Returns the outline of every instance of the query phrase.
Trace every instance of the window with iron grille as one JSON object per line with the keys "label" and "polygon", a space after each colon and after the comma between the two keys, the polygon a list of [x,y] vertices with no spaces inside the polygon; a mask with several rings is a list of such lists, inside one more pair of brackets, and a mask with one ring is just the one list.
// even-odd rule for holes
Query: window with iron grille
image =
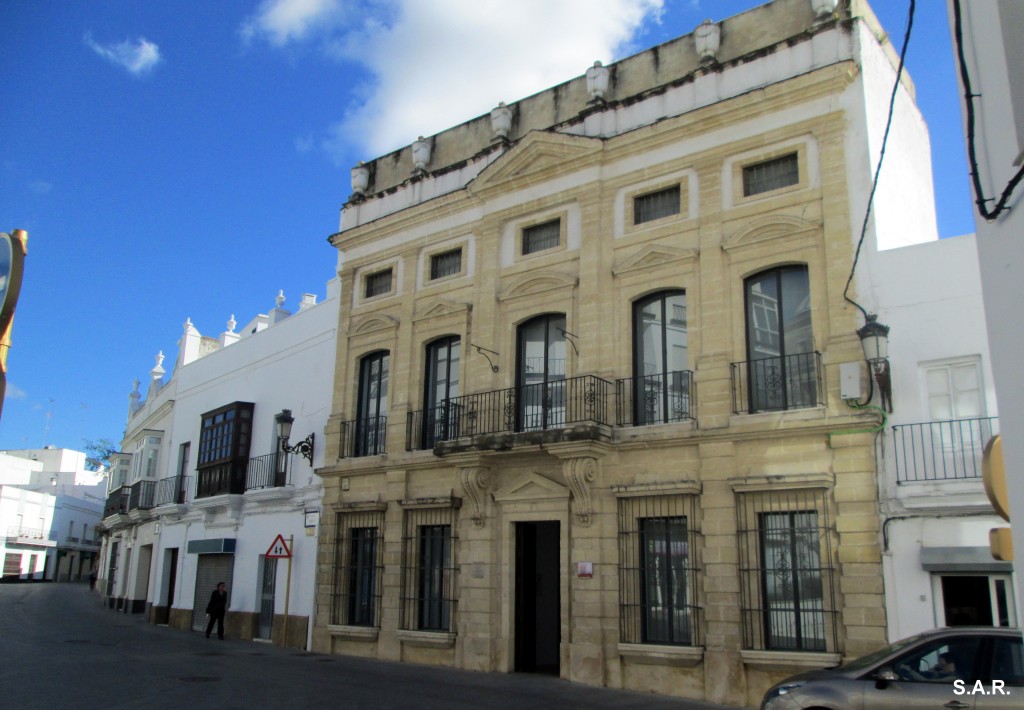
{"label": "window with iron grille", "polygon": [[560,218],[548,222],[524,228],[522,234],[522,254],[526,255],[559,246],[560,236]]}
{"label": "window with iron grille", "polygon": [[455,249],[432,255],[430,258],[430,279],[433,280],[453,275],[459,274],[462,269],[462,248]]}
{"label": "window with iron grille", "polygon": [[694,495],[661,495],[619,498],[618,505],[620,640],[624,643],[674,645],[694,645],[698,644],[697,563],[697,530]]}
{"label": "window with iron grille", "polygon": [[785,187],[798,184],[799,178],[798,156],[796,152],[743,167],[743,190],[744,196],[752,196]]}
{"label": "window with iron grille", "polygon": [[392,287],[392,269],[388,269],[368,275],[365,278],[365,297],[368,298],[389,293]]}
{"label": "window with iron grille", "polygon": [[636,225],[666,217],[679,214],[681,193],[679,184],[674,186],[635,197],[634,202],[634,224]]}
{"label": "window with iron grille", "polygon": [[406,509],[403,534],[400,629],[443,632],[453,632],[456,603],[456,553],[458,512],[456,507]]}
{"label": "window with iron grille", "polygon": [[374,510],[338,514],[335,552],[334,591],[332,609],[332,624],[380,628],[381,583],[383,572],[383,537],[384,511]]}
{"label": "window with iron grille", "polygon": [[798,489],[766,492],[742,493],[738,496],[738,539],[740,559],[742,616],[745,648],[763,650],[836,652],[836,632],[835,574],[832,545],[835,532],[829,511],[827,490],[821,489]]}

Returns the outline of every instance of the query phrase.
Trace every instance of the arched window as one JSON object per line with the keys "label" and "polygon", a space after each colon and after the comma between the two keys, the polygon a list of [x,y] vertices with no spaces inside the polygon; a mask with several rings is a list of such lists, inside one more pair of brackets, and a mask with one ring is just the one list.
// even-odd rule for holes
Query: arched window
{"label": "arched window", "polygon": [[684,290],[676,290],[657,293],[634,303],[633,335],[634,355],[633,422],[637,425],[654,424],[685,420],[690,417],[690,373],[688,369],[688,344],[686,299]]}
{"label": "arched window", "polygon": [[799,407],[815,406],[817,402],[817,359],[814,354],[808,270],[804,264],[766,270],[746,279],[745,288],[747,338],[749,411],[782,410]]}
{"label": "arched window", "polygon": [[385,451],[388,398],[389,356],[388,351],[377,351],[362,358],[360,365],[358,405],[356,428],[355,456],[365,456],[379,454]]}
{"label": "arched window", "polygon": [[517,430],[522,431],[551,428],[563,426],[565,421],[565,389],[566,367],[565,316],[561,314],[549,314],[534,318],[520,326],[518,330],[517,365],[517,387],[518,393]]}
{"label": "arched window", "polygon": [[434,341],[427,346],[426,361],[422,449],[432,448],[435,442],[456,438],[458,419],[452,400],[459,396],[460,337],[452,336]]}

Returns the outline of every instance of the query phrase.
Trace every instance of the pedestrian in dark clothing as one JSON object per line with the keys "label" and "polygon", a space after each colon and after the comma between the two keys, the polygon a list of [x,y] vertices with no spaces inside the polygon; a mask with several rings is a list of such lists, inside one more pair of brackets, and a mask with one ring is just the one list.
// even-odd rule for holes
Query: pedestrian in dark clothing
{"label": "pedestrian in dark clothing", "polygon": [[227,594],[225,582],[217,583],[216,588],[212,594],[206,609],[209,619],[206,631],[206,637],[209,638],[215,622],[217,625],[218,636],[222,641],[224,638],[224,621],[227,604]]}
{"label": "pedestrian in dark clothing", "polygon": [[89,574],[89,580],[90,590],[95,590],[95,585],[97,578],[97,572],[94,567]]}

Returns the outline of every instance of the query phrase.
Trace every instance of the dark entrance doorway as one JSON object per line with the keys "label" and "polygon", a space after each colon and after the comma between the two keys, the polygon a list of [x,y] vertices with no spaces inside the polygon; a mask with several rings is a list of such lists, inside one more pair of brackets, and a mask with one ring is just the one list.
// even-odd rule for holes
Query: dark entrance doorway
{"label": "dark entrance doorway", "polygon": [[520,522],[516,524],[515,609],[515,671],[558,675],[560,652],[560,526],[558,521]]}

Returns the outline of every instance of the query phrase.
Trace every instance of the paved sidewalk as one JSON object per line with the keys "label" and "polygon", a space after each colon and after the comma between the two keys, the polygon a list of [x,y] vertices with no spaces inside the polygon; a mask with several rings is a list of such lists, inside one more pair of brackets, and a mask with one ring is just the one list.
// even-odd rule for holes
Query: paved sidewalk
{"label": "paved sidewalk", "polygon": [[548,677],[519,674],[483,673],[301,652],[248,641],[206,639],[202,634],[149,625],[140,615],[127,615],[107,609],[85,583],[0,585],[0,707],[12,710],[56,710],[137,708],[186,710],[252,708],[415,708],[453,710],[476,708],[557,708],[561,709],[640,708],[690,710],[721,710],[724,706],[640,693],[595,688]]}

